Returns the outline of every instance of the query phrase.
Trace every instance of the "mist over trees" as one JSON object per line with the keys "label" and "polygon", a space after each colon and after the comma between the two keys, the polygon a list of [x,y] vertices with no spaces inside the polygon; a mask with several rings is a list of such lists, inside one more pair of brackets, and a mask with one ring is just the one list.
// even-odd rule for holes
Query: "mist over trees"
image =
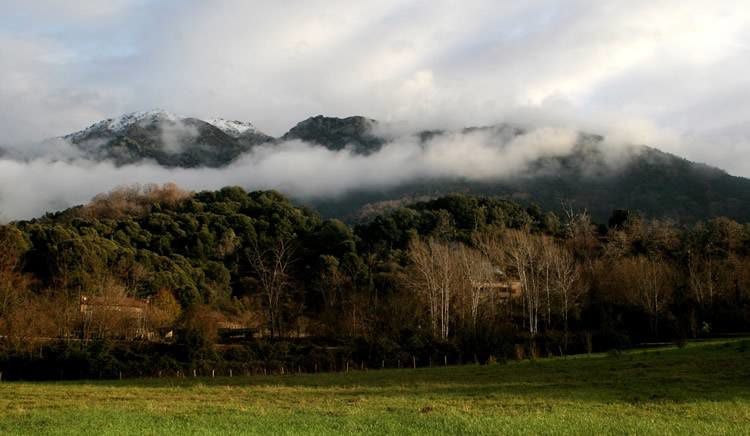
{"label": "mist over trees", "polygon": [[750,322],[750,226],[721,217],[689,226],[642,218],[628,211],[614,211],[608,224],[593,224],[587,213],[565,206],[562,216],[502,199],[452,195],[391,210],[353,227],[337,220],[325,220],[272,191],[250,192],[234,187],[192,194],[166,185],[122,188],[94,199],[90,204],[0,227],[0,363],[9,377],[112,376],[117,371],[151,375],[221,365],[248,370],[290,368],[309,371],[341,369],[350,360],[369,367],[464,362],[620,348],[642,342],[669,341],[746,330]]}

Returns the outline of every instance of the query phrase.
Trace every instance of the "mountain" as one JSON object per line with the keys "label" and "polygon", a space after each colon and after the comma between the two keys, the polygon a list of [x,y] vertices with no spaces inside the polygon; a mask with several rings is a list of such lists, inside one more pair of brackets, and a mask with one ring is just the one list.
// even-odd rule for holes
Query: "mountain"
{"label": "mountain", "polygon": [[252,133],[259,133],[252,123],[234,120],[226,120],[222,118],[216,118],[205,121],[218,128],[228,135],[234,138],[239,138],[245,134]]}
{"label": "mountain", "polygon": [[[603,136],[580,133],[573,149],[567,153],[536,158],[520,173],[510,176],[483,179],[441,176],[414,179],[386,188],[358,188],[340,196],[301,201],[315,208],[324,216],[355,220],[367,217],[368,212],[419,198],[428,198],[453,193],[462,193],[505,197],[528,203],[536,203],[546,209],[558,210],[563,202],[587,209],[597,221],[605,221],[613,209],[630,209],[647,216],[668,218],[685,223],[721,215],[741,221],[750,221],[750,180],[732,176],[719,169],[686,160],[650,147],[634,146],[614,165],[610,161]],[[346,149],[353,153],[366,156],[377,152],[393,139],[382,134],[376,120],[360,116],[338,118],[319,115],[300,122],[278,139],[258,131],[251,123],[218,119],[205,121],[194,118],[180,118],[163,110],[130,114],[99,122],[84,130],[64,137],[90,157],[97,160],[109,160],[121,165],[150,160],[167,167],[223,167],[259,144],[298,140],[322,146],[335,151]],[[498,147],[504,147],[516,137],[529,133],[526,128],[510,125],[465,128],[458,132],[435,130],[417,132],[409,137],[424,146],[443,135],[481,133],[489,135]]]}
{"label": "mountain", "polygon": [[194,118],[181,118],[168,112],[158,110],[154,111],[132,113],[98,122],[81,131],[62,137],[84,152],[86,157],[96,160],[111,160],[117,165],[133,164],[146,160],[152,160],[165,167],[218,167],[225,166],[256,145],[273,140],[273,138],[257,130],[249,123],[219,119],[208,122]]}
{"label": "mountain", "polygon": [[[730,175],[721,169],[690,161],[648,146],[629,146],[616,160],[610,156],[603,136],[579,132],[577,142],[569,153],[538,158],[530,163],[522,174],[479,181],[460,177],[435,177],[418,179],[387,188],[359,189],[340,196],[318,199],[307,202],[324,216],[344,218],[348,220],[366,220],[371,213],[418,199],[439,197],[449,193],[460,193],[503,197],[540,206],[545,209],[561,211],[564,205],[587,210],[597,222],[605,222],[614,209],[628,209],[645,216],[670,219],[679,222],[693,222],[718,216],[724,216],[750,223],[750,179]],[[331,120],[315,118],[296,125],[310,134],[304,137],[332,149],[340,149],[340,144],[350,138],[355,145],[352,149],[363,154],[371,153],[387,142],[386,138],[372,139],[372,129],[377,123],[370,119],[365,125],[360,117]],[[460,133],[486,132],[496,138],[499,145],[529,132],[520,126],[504,125],[465,128]],[[451,133],[443,130],[428,130],[415,134],[422,145],[439,136]],[[339,138],[321,127],[331,124],[344,133]],[[364,124],[369,130],[361,129]]]}
{"label": "mountain", "polygon": [[366,155],[378,151],[387,140],[383,137],[376,135],[373,131],[377,124],[375,120],[359,116],[355,116],[344,118],[326,117],[318,115],[300,122],[280,138],[284,140],[300,140],[321,145],[331,150],[337,151],[348,147],[356,153]]}
{"label": "mountain", "polygon": [[118,165],[132,164],[146,160],[152,160],[165,167],[220,167],[228,164],[257,145],[265,143],[296,140],[317,144],[336,151],[348,147],[356,154],[370,154],[380,149],[387,139],[375,135],[372,130],[378,123],[374,120],[359,116],[339,118],[316,116],[299,123],[280,138],[276,139],[258,130],[249,122],[217,118],[204,121],[196,118],[182,118],[161,109],[147,112],[135,112],[97,122],[85,129],[62,137],[84,152],[85,157],[100,161],[109,160]]}
{"label": "mountain", "polygon": [[272,142],[276,139],[264,133],[255,128],[253,124],[249,122],[236,120],[232,121],[221,118],[214,118],[206,122],[221,130],[226,134],[238,142],[244,148],[249,149],[256,145]]}

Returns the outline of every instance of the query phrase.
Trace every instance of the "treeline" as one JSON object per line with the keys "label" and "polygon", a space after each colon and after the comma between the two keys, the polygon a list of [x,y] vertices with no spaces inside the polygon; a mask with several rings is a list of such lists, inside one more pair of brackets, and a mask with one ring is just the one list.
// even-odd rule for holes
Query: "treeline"
{"label": "treeline", "polygon": [[627,211],[614,211],[608,223],[594,224],[586,213],[568,208],[562,216],[502,199],[454,195],[395,209],[353,227],[336,220],[323,220],[313,211],[298,207],[276,192],[248,192],[234,187],[212,192],[186,193],[173,185],[122,188],[94,199],[90,204],[31,220],[0,226],[0,370],[7,377],[111,377],[118,373],[152,375],[218,367],[238,372],[340,370],[350,363],[371,368],[486,361],[619,348],[650,341],[671,341],[747,330],[750,320],[750,226],[722,218],[689,226],[644,219]]}

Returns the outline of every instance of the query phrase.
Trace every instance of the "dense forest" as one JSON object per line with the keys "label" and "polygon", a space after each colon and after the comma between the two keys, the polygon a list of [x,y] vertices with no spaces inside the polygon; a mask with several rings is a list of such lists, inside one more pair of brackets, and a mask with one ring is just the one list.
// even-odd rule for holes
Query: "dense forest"
{"label": "dense forest", "polygon": [[614,210],[607,223],[594,223],[585,211],[563,206],[561,215],[498,198],[452,195],[387,211],[353,227],[296,205],[274,191],[248,192],[233,186],[213,192],[188,193],[172,185],[122,188],[97,197],[88,204],[32,220],[0,225],[0,370],[5,378],[63,378],[204,373],[208,371],[265,372],[343,370],[351,365],[370,368],[494,362],[510,359],[618,349],[644,342],[675,341],[745,331],[750,327],[750,225],[723,218],[688,225],[642,218],[626,210]]}

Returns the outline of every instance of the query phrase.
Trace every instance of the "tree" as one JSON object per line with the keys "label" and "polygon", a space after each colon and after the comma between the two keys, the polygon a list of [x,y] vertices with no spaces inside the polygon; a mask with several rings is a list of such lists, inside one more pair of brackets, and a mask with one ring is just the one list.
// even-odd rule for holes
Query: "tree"
{"label": "tree", "polygon": [[30,280],[28,276],[22,272],[23,262],[23,256],[29,248],[29,244],[24,237],[23,233],[13,226],[3,224],[0,228],[0,260],[0,317],[3,317],[14,305],[18,304],[23,300],[28,288]]}
{"label": "tree", "polygon": [[335,256],[329,255],[322,255],[319,260],[320,262],[319,283],[318,288],[323,301],[323,304],[326,309],[332,309],[340,305],[343,295],[343,289],[346,279],[345,275],[341,269],[339,260]]}
{"label": "tree", "polygon": [[178,340],[185,348],[186,357],[191,361],[195,361],[212,357],[214,345],[218,339],[218,329],[217,314],[207,306],[196,304],[183,313],[179,324],[182,330]]}
{"label": "tree", "polygon": [[577,307],[580,302],[580,298],[583,293],[585,288],[581,282],[581,269],[568,249],[564,247],[555,246],[550,252],[550,263],[554,285],[553,287],[560,303],[559,310],[563,319],[564,341],[564,347],[567,352],[569,323],[568,322],[570,312]]}
{"label": "tree", "polygon": [[720,284],[721,279],[720,274],[720,266],[721,260],[715,259],[709,254],[695,254],[691,252],[688,255],[688,284],[694,298],[698,305],[704,307],[710,307],[713,305],[714,297],[717,292],[717,288]]}
{"label": "tree", "polygon": [[658,339],[658,324],[659,316],[670,303],[672,295],[674,279],[674,271],[672,267],[660,258],[653,258],[641,255],[641,256],[627,258],[622,260],[625,274],[624,279],[630,291],[629,296],[631,301],[640,307],[649,315],[651,328],[654,337]]}
{"label": "tree", "polygon": [[[484,231],[486,232],[476,233],[472,237],[472,243],[483,255],[491,264],[496,279],[499,278],[504,281],[506,286],[511,287],[509,272],[512,267],[509,262],[509,257],[507,251],[504,234],[497,231]],[[498,301],[505,301],[508,312],[507,314],[510,319],[513,315],[513,305],[510,298],[501,297]],[[496,315],[497,311],[491,314]],[[491,296],[495,296],[494,292]]]}
{"label": "tree", "polygon": [[577,258],[585,260],[587,262],[591,262],[599,245],[596,234],[596,229],[592,222],[589,213],[585,210],[576,212],[570,204],[563,203],[564,215],[564,234],[573,253]]}
{"label": "tree", "polygon": [[[45,296],[28,295],[28,297],[11,307],[0,319],[0,335],[4,336],[4,340],[0,341],[0,345],[5,345],[10,349],[17,352],[33,352],[39,347],[50,340],[55,338],[62,333],[64,324],[60,322],[60,314],[70,306],[59,304],[59,300]],[[65,327],[73,327],[69,325]]]}
{"label": "tree", "polygon": [[505,233],[504,244],[508,265],[520,282],[522,292],[524,309],[524,318],[530,334],[535,337],[539,330],[539,318],[541,307],[541,292],[544,267],[542,259],[542,251],[540,238],[520,230],[511,230]]}
{"label": "tree", "polygon": [[496,274],[496,270],[488,258],[483,255],[481,251],[459,244],[455,252],[458,257],[461,275],[463,282],[461,287],[465,301],[464,305],[469,307],[472,331],[476,334],[480,308],[487,299],[489,292],[492,292],[492,287]]}
{"label": "tree", "polygon": [[414,239],[409,245],[408,254],[414,268],[414,276],[411,280],[413,288],[426,300],[432,334],[444,340],[448,338],[450,327],[452,302],[457,279],[459,275],[459,270],[453,256],[451,247],[434,239],[430,238],[425,241],[420,239]]}
{"label": "tree", "polygon": [[182,311],[179,303],[175,297],[172,291],[166,288],[162,288],[152,297],[147,316],[150,327],[159,329],[172,326],[179,318]]}
{"label": "tree", "polygon": [[282,329],[282,309],[288,294],[291,280],[290,273],[291,266],[294,261],[294,247],[291,237],[279,236],[268,247],[262,248],[257,240],[252,243],[250,248],[247,252],[251,266],[255,272],[258,284],[264,299],[267,312],[269,330],[272,337],[280,336]]}

